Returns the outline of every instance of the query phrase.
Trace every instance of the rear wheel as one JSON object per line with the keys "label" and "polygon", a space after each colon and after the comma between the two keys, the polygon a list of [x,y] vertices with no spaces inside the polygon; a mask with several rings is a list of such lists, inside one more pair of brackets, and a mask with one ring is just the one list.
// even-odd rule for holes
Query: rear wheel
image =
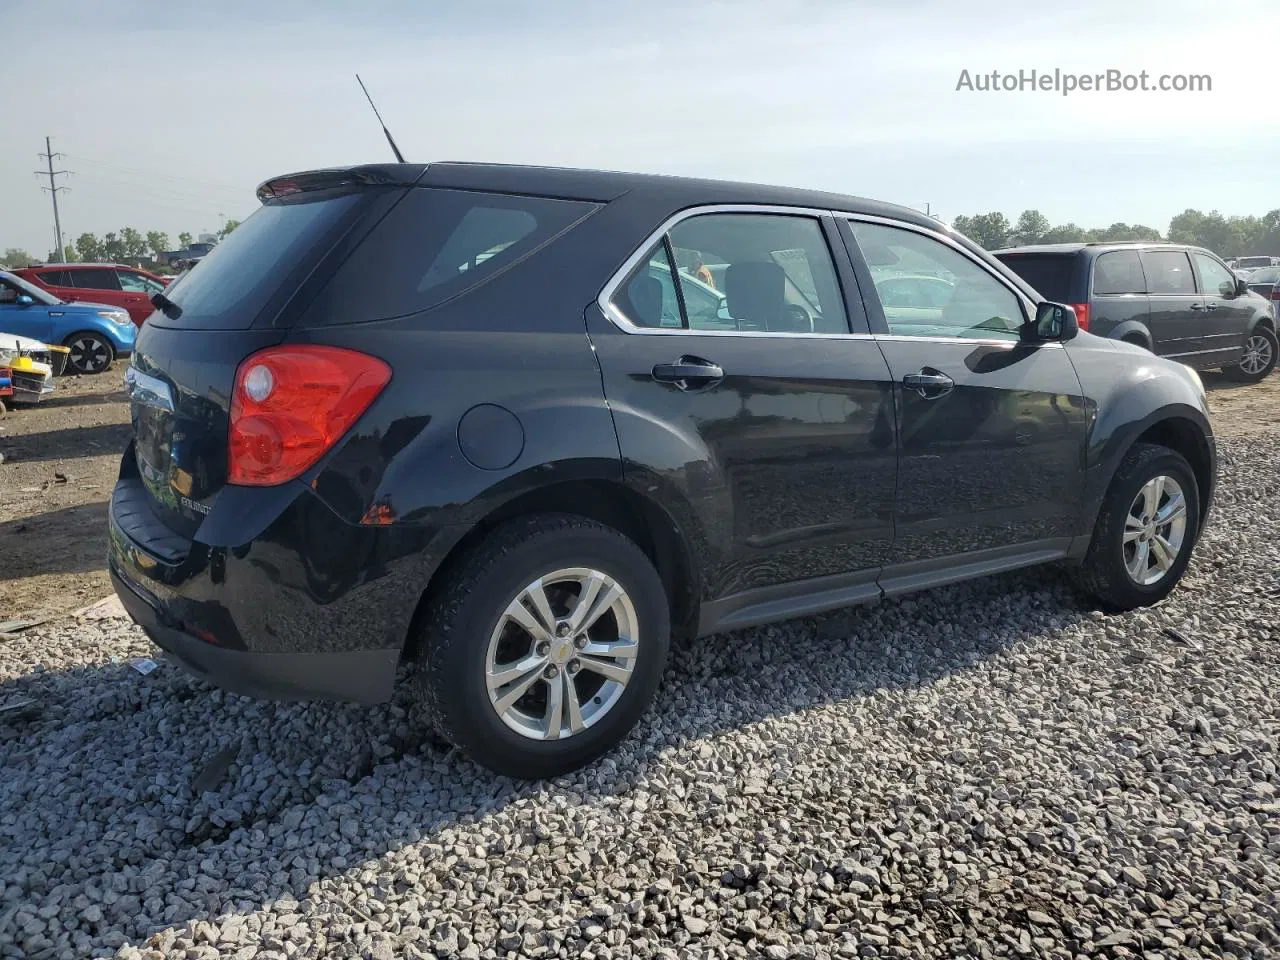
{"label": "rear wheel", "polygon": [[1250,333],[1246,340],[1242,356],[1235,366],[1223,370],[1234,379],[1245,382],[1258,382],[1266,378],[1273,370],[1277,361],[1278,345],[1276,333],[1264,327],[1259,327]]}
{"label": "rear wheel", "polygon": [[660,578],[647,557],[633,542],[609,527],[572,515],[543,515],[512,521],[490,534],[450,578],[428,620],[415,692],[437,732],[478,762],[502,774],[523,778],[548,777],[576,769],[613,747],[626,736],[652,700],[667,658],[670,628],[668,601]]}
{"label": "rear wheel", "polygon": [[110,342],[102,335],[92,331],[81,331],[70,336],[63,342],[70,350],[67,362],[69,371],[80,374],[98,374],[109,368],[115,357],[115,351]]}
{"label": "rear wheel", "polygon": [[1099,512],[1090,546],[1078,574],[1081,586],[1109,610],[1126,610],[1156,603],[1170,593],[1184,573],[1199,532],[1199,499],[1195,476],[1186,460],[1177,452],[1156,444],[1138,443],[1127,453],[1114,477]]}

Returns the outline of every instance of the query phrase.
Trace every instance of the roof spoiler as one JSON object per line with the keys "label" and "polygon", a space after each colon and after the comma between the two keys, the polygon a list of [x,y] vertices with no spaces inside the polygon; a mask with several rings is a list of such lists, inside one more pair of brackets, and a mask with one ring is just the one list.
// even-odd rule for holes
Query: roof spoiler
{"label": "roof spoiler", "polygon": [[359,186],[411,186],[418,181],[427,168],[426,164],[372,164],[346,168],[333,168],[288,174],[265,181],[256,188],[256,195],[260,202],[265,203],[271,200],[307,192]]}

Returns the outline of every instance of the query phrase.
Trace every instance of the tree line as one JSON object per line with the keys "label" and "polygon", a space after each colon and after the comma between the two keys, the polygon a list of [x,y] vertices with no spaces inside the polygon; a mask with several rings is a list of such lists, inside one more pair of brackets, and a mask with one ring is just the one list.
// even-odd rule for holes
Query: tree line
{"label": "tree line", "polygon": [[[51,250],[44,262],[110,262],[133,261],[149,257],[158,258],[161,254],[174,249],[168,233],[163,231],[149,231],[144,234],[131,226],[117,231],[106,232],[101,238],[90,232],[83,233],[59,255]],[[11,247],[4,250],[0,257],[0,264],[11,267],[20,267],[39,261],[24,249]],[[185,231],[177,235],[178,249],[186,249],[195,240],[192,233]],[[239,226],[240,221],[231,219],[217,233],[218,239],[223,239]]]}
{"label": "tree line", "polygon": [[987,250],[1032,244],[1137,240],[1142,241],[1166,241],[1204,247],[1226,257],[1257,255],[1280,256],[1280,207],[1260,216],[1225,216],[1216,210],[1206,213],[1190,208],[1172,218],[1166,235],[1150,226],[1117,222],[1107,227],[1085,229],[1072,222],[1055,226],[1037,209],[1024,210],[1012,224],[1002,213],[994,212],[972,216],[958,215],[951,224],[955,229]]}

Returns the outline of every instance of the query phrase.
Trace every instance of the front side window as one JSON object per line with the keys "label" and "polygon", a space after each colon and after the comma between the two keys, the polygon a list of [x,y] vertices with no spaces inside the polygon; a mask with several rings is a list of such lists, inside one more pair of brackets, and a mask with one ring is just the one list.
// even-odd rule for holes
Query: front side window
{"label": "front side window", "polygon": [[1144,251],[1141,256],[1149,292],[1154,295],[1194,295],[1196,291],[1195,281],[1187,255],[1181,251]]}
{"label": "front side window", "polygon": [[117,270],[116,272],[121,289],[128,292],[136,292],[150,295],[163,290],[163,286],[147,277],[130,271]]}
{"label": "front side window", "polygon": [[114,270],[103,268],[90,268],[75,271],[75,285],[77,289],[114,290],[120,290],[121,287]]}
{"label": "front side window", "polygon": [[1111,295],[1142,294],[1146,292],[1146,284],[1141,261],[1137,251],[1127,250],[1101,254],[1094,263],[1093,292],[1098,295]]}
{"label": "front side window", "polygon": [[721,332],[821,334],[850,332],[835,268],[819,220],[805,215],[743,213],[703,213],[680,221],[661,239],[615,293],[612,305],[637,326],[677,328],[705,332]]}
{"label": "front side window", "polygon": [[1214,258],[1197,252],[1194,256],[1200,275],[1202,291],[1207,295],[1229,298],[1235,296],[1236,290],[1236,282],[1234,277],[1226,267],[1221,264]]}
{"label": "front side window", "polygon": [[[967,256],[942,241],[908,229],[858,221],[848,221],[856,243],[868,265],[891,335],[1017,340],[1026,315],[1016,294]],[[903,291],[921,291],[905,298]]]}

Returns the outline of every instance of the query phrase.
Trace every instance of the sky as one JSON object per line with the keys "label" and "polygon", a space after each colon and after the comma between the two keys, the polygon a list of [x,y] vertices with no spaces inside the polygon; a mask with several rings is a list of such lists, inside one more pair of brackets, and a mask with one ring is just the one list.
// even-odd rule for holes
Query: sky
{"label": "sky", "polygon": [[[60,194],[64,239],[125,228],[201,233],[252,213],[257,182],[295,170],[391,159],[389,149],[352,75],[360,71],[407,159],[553,164],[738,179],[832,190],[911,205],[941,216],[1037,208],[1052,221],[1100,227],[1118,221],[1167,228],[1170,217],[1188,207],[1244,215],[1280,207],[1280,90],[1276,76],[1280,7],[1275,0],[1030,3],[934,0],[737,0],[733,2],[594,0],[402,0],[341,5],[322,0],[234,0],[189,4],[135,0],[0,0],[0,36],[9,37],[0,65],[8,117],[0,143],[0,249],[17,246],[43,257],[53,246],[52,206],[34,173],[49,135],[70,191]],[[981,92],[956,89],[962,75],[1057,70],[1069,73],[1209,74],[1212,92]]]}

